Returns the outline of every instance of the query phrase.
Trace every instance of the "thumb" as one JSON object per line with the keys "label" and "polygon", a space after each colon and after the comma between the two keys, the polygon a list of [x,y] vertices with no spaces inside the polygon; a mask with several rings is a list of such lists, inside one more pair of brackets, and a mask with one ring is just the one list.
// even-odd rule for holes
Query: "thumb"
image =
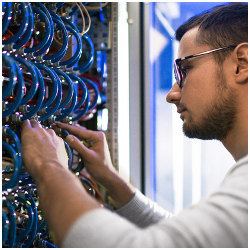
{"label": "thumb", "polygon": [[88,157],[91,152],[92,151],[88,149],[78,138],[73,135],[68,135],[65,139],[65,140],[69,145],[72,148],[81,154],[84,158]]}

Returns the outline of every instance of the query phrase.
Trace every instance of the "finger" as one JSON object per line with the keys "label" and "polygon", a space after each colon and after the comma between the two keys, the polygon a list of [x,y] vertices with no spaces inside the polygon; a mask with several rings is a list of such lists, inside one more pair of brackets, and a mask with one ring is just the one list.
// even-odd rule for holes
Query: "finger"
{"label": "finger", "polygon": [[52,128],[55,132],[56,134],[61,136],[63,139],[66,138],[67,135],[69,135],[69,133],[66,129],[58,127],[58,126],[55,125],[57,124],[52,124]]}
{"label": "finger", "polygon": [[51,135],[51,136],[55,136],[56,134],[54,130],[52,129],[48,129],[45,131]]}
{"label": "finger", "polygon": [[30,119],[30,123],[33,128],[43,127],[42,126],[39,122],[35,121],[37,120],[32,119],[31,121]]}
{"label": "finger", "polygon": [[70,125],[62,123],[57,122],[56,125],[62,128],[65,128],[67,131],[81,139],[86,139],[93,140],[97,138],[96,136],[96,132],[95,131],[87,130],[86,128],[77,126]]}
{"label": "finger", "polygon": [[79,124],[70,125],[65,123],[59,122],[54,122],[56,123],[52,124],[52,126],[56,126],[61,128],[65,128],[68,127],[66,128],[71,127],[78,127],[82,129],[83,130],[87,130],[87,129]]}
{"label": "finger", "polygon": [[58,133],[59,135],[61,131],[59,127],[58,127],[54,124],[52,124],[52,128],[58,136]]}
{"label": "finger", "polygon": [[91,152],[92,151],[88,149],[78,138],[73,135],[68,135],[65,140],[71,148],[75,149],[78,152],[85,158],[87,158],[87,157]]}
{"label": "finger", "polygon": [[30,120],[26,119],[28,120],[24,120],[22,124],[22,129],[23,131],[28,129],[32,128],[31,123],[30,125]]}

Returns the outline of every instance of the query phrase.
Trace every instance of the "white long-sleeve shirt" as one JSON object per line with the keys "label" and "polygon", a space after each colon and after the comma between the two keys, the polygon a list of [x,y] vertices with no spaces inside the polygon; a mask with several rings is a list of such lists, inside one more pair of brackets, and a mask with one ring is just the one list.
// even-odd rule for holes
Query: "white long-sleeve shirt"
{"label": "white long-sleeve shirt", "polygon": [[236,163],[229,171],[219,188],[210,196],[176,216],[172,216],[166,211],[137,191],[133,199],[115,213],[105,209],[95,209],[83,215],[72,225],[65,238],[62,246],[67,247],[165,247],[248,247],[248,157],[246,156]]}

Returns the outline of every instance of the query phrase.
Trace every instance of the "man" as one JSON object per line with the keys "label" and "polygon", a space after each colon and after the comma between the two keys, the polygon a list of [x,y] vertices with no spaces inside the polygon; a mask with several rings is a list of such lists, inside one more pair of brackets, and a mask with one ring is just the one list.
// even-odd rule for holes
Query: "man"
{"label": "man", "polygon": [[[177,30],[176,37],[180,42],[178,54],[179,58],[175,62],[176,82],[167,96],[167,101],[176,105],[183,123],[183,131],[188,137],[204,139],[219,139],[235,159],[236,164],[231,168],[220,187],[206,199],[176,216],[172,215],[148,199],[121,178],[113,168],[104,134],[100,132],[89,131],[81,127],[57,123],[56,126],[67,129],[72,135],[68,135],[66,139],[70,146],[75,149],[83,156],[87,170],[94,179],[105,187],[115,203],[116,211],[112,212],[100,206],[82,187],[77,178],[67,168],[65,151],[62,139],[56,136],[53,130],[45,130],[34,120],[24,122],[22,134],[22,147],[25,166],[36,181],[42,208],[46,219],[51,229],[54,233],[58,244],[64,247],[248,247],[248,185],[247,181],[248,171],[247,167],[248,133],[248,67],[247,4],[234,3],[217,7],[212,10],[189,20]],[[90,148],[85,147],[78,139],[86,139],[90,144]]]}

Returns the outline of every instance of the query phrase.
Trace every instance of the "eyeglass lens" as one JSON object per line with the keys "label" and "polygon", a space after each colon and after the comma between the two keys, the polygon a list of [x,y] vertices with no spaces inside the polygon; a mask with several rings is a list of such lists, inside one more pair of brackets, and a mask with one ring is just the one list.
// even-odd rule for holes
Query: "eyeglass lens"
{"label": "eyeglass lens", "polygon": [[174,72],[175,78],[177,82],[177,83],[181,89],[181,82],[182,80],[181,73],[178,66],[176,62],[174,62]]}

